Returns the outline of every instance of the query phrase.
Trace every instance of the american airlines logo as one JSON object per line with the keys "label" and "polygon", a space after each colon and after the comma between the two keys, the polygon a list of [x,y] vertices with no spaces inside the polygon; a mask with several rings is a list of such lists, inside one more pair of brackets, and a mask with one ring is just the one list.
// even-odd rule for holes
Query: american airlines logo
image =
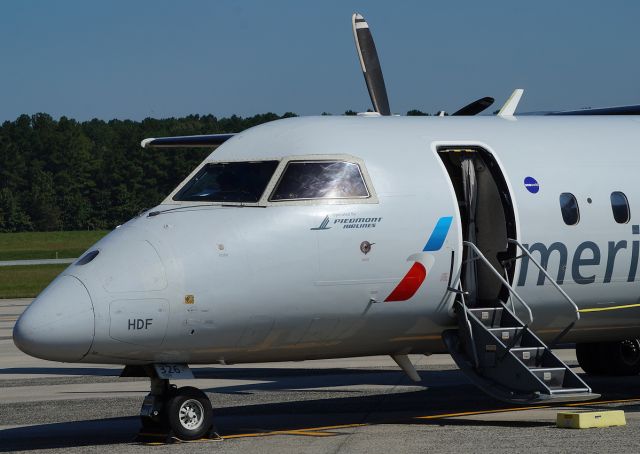
{"label": "american airlines logo", "polygon": [[[571,251],[565,243],[557,241],[547,245],[540,242],[522,245],[531,253],[537,253],[540,265],[550,274],[554,277],[558,284],[562,285],[569,276],[573,283],[584,285],[593,283],[628,282],[636,282],[640,259],[640,240],[622,240],[620,241],[609,241],[601,246],[592,241],[585,241],[576,245],[575,250]],[[517,282],[517,286],[521,287],[526,285],[530,267],[528,257],[524,255]],[[544,273],[538,272],[536,285],[541,286],[545,284],[545,278]],[[640,235],[640,229],[639,225],[632,225],[632,235]],[[533,272],[537,271],[534,267]]]}

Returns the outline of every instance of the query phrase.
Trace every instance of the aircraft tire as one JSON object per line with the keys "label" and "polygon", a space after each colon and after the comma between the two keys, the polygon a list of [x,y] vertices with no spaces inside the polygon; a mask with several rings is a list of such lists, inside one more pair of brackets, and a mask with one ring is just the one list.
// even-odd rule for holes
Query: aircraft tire
{"label": "aircraft tire", "polygon": [[165,415],[168,420],[169,425],[175,436],[182,440],[195,440],[205,437],[211,430],[213,423],[213,411],[211,403],[205,393],[198,389],[193,387],[183,387],[176,390],[167,402]]}
{"label": "aircraft tire", "polygon": [[631,376],[640,374],[640,339],[635,338],[616,342],[607,343],[607,354],[611,375],[624,376]]}
{"label": "aircraft tire", "polygon": [[609,358],[607,358],[607,351],[606,344],[602,343],[581,343],[576,345],[576,354],[578,362],[580,366],[587,375],[608,375],[609,369]]}

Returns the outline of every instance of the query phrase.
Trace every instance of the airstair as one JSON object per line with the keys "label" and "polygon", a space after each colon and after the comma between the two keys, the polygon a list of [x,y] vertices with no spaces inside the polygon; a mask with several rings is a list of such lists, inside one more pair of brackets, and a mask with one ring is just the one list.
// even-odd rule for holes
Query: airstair
{"label": "airstair", "polygon": [[[462,287],[448,289],[456,294],[455,307],[459,328],[443,332],[443,339],[454,361],[473,383],[487,393],[500,400],[512,403],[564,402],[590,400],[600,396],[591,392],[590,387],[550,350],[574,325],[580,316],[577,305],[530,254],[528,250],[516,240],[508,240],[524,253],[516,259],[527,256],[531,263],[535,264],[574,309],[576,318],[547,346],[529,327],[533,320],[533,313],[530,306],[525,302],[475,245],[465,240],[464,245],[468,251],[468,260],[481,260],[511,293],[507,303],[499,300],[492,307],[468,307]],[[529,318],[526,324],[516,314],[514,299],[520,304]]]}

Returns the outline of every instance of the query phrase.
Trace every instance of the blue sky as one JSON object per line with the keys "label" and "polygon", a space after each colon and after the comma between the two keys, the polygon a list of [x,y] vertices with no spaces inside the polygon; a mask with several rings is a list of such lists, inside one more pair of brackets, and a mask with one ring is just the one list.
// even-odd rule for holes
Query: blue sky
{"label": "blue sky", "polygon": [[634,1],[451,1],[268,1],[140,0],[132,1],[46,0],[3,0],[0,10],[0,121],[15,119],[20,114],[42,112],[84,120],[89,119],[164,117],[211,113],[220,116],[292,111],[300,114],[341,113],[347,109],[366,110],[370,105],[354,47],[350,24],[351,12],[362,12],[372,28],[386,80],[392,111],[402,113],[414,107],[431,113],[441,109],[452,111],[481,96],[494,96],[500,105],[515,87],[526,89],[520,111],[631,104],[640,104],[640,63],[636,28],[640,18],[640,2]]}

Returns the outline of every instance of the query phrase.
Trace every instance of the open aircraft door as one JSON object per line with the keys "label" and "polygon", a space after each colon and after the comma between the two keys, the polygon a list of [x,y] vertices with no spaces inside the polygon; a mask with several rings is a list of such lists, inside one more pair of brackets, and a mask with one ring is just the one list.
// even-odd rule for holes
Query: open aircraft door
{"label": "open aircraft door", "polygon": [[[443,162],[454,189],[458,205],[458,219],[461,224],[463,241],[474,244],[490,262],[492,267],[509,282],[513,283],[516,246],[508,242],[508,238],[517,238],[516,220],[511,195],[503,173],[493,155],[482,147],[464,147],[444,146],[438,148],[438,153]],[[468,248],[463,248],[463,262],[460,279],[462,287],[467,294],[467,304],[471,307],[482,305],[501,298],[508,299],[509,291],[503,285],[490,268],[475,260],[470,260]]]}

